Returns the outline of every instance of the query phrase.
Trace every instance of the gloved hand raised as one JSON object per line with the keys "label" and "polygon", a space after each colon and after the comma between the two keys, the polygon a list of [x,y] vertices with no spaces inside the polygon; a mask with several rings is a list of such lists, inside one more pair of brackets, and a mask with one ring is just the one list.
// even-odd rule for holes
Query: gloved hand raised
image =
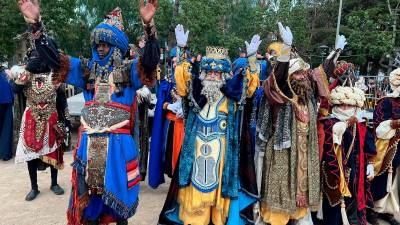
{"label": "gloved hand raised", "polygon": [[284,27],[281,22],[278,22],[279,32],[282,39],[284,43],[285,44],[291,46],[293,41],[293,35],[290,28],[288,26]]}
{"label": "gloved hand raised", "polygon": [[250,45],[246,40],[245,42],[247,53],[247,55],[248,57],[253,55],[257,53],[259,46],[262,41],[261,39],[260,41],[260,36],[257,34],[253,36]]}
{"label": "gloved hand raised", "polygon": [[189,30],[187,30],[185,34],[183,25],[179,24],[178,24],[175,29],[175,33],[177,44],[180,47],[185,47],[187,44],[189,32]]}
{"label": "gloved hand raised", "polygon": [[345,45],[347,45],[346,39],[344,35],[338,35],[336,41],[335,45],[335,49],[337,50],[339,49],[344,50]]}

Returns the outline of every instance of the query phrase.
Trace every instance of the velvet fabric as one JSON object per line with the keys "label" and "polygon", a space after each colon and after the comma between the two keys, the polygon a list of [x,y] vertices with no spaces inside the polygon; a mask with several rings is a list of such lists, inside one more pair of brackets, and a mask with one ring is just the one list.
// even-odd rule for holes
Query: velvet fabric
{"label": "velvet fabric", "polygon": [[164,178],[163,167],[164,160],[163,159],[163,147],[166,141],[165,130],[165,112],[163,108],[163,104],[171,100],[170,92],[172,87],[170,83],[163,79],[160,83],[157,95],[157,102],[154,115],[152,134],[151,135],[152,138],[150,146],[149,174],[148,182],[149,186],[153,188],[157,188],[161,184],[165,182]]}
{"label": "velvet fabric", "polygon": [[224,73],[229,73],[231,70],[231,62],[227,59],[216,59],[207,57],[203,57],[200,66],[201,70],[206,72],[209,71],[218,71]]}
{"label": "velvet fabric", "polygon": [[[346,182],[352,197],[345,197],[346,210],[350,224],[366,224],[366,207],[373,208],[373,201],[370,189],[370,183],[367,179],[366,174],[366,167],[370,158],[376,154],[374,139],[371,132],[366,129],[365,123],[358,123],[355,134],[354,148],[350,149],[353,139],[352,128],[348,128],[345,132],[343,136],[341,148],[343,159],[342,161],[338,160],[334,151],[333,137],[333,133],[332,129],[334,124],[340,120],[332,117],[324,121],[325,139],[324,152],[322,160],[323,182],[324,200],[330,204],[323,203],[324,220],[324,224],[333,225],[340,225],[341,220],[332,219],[333,215],[340,214],[340,200],[342,193],[337,189],[334,190],[328,187],[339,185],[340,176],[339,165],[343,168],[345,174],[349,171],[349,178]],[[345,159],[348,154],[349,158]]]}
{"label": "velvet fabric", "polygon": [[0,104],[8,104],[13,103],[14,96],[13,95],[12,88],[10,83],[7,79],[7,76],[4,70],[0,69]]}
{"label": "velvet fabric", "polygon": [[[35,40],[35,45],[36,49],[32,51],[28,57],[29,57],[27,66],[27,70],[33,73],[39,73],[50,72],[44,69],[50,69],[54,71],[58,71],[61,65],[60,60],[60,56],[57,43],[56,44],[55,40],[43,34],[39,39]],[[41,62],[43,64],[46,66],[44,68],[38,69]]]}
{"label": "velvet fabric", "polygon": [[[400,119],[400,98],[395,98],[387,97],[379,100],[375,109],[373,118],[374,124],[374,131],[378,127],[381,122],[388,120],[393,120]],[[388,194],[387,189],[387,184],[388,172],[386,171],[381,174],[373,179],[371,186],[372,194],[375,201],[379,200],[383,198]],[[400,145],[398,145],[396,153],[392,161],[393,173],[393,179],[396,175],[396,169],[400,164]]]}

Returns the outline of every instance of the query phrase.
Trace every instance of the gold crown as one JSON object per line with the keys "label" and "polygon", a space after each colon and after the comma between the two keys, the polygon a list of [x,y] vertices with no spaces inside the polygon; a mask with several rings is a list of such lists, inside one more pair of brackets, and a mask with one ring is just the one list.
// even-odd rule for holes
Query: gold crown
{"label": "gold crown", "polygon": [[222,47],[208,46],[206,48],[206,57],[216,59],[228,59],[228,49]]}

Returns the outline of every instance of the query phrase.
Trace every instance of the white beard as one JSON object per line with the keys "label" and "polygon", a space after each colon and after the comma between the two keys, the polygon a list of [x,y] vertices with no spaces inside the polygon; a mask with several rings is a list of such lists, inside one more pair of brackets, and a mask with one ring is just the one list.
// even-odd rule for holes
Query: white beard
{"label": "white beard", "polygon": [[201,93],[203,95],[207,98],[208,103],[211,104],[215,103],[220,97],[220,96],[222,93],[220,90],[224,83],[223,81],[217,81],[203,80],[202,83],[203,87]]}

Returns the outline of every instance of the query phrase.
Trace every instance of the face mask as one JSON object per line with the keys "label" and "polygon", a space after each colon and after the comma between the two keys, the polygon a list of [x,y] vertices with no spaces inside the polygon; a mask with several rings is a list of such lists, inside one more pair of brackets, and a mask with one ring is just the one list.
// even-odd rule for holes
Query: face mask
{"label": "face mask", "polygon": [[339,108],[341,107],[337,106],[332,109],[332,114],[339,119],[343,121],[346,120],[347,120],[354,116],[357,117],[358,117],[359,113],[359,109],[356,107],[351,107],[347,109]]}

